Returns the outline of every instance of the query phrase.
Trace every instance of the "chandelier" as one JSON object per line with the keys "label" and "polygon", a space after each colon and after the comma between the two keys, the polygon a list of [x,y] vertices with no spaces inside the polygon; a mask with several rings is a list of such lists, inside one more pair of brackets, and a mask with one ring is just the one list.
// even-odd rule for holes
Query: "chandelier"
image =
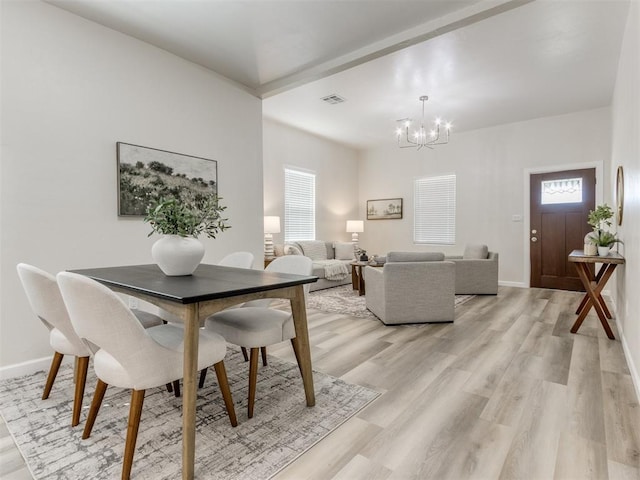
{"label": "chandelier", "polygon": [[440,138],[442,121],[437,117],[432,128],[428,132],[425,123],[425,117],[424,113],[425,103],[429,97],[425,95],[418,98],[422,103],[422,118],[419,128],[415,128],[411,131],[412,120],[408,118],[397,120],[400,124],[396,130],[397,141],[400,148],[416,148],[419,150],[424,147],[432,149],[434,145],[440,145],[449,143],[451,123],[446,123],[442,126],[446,132],[446,138]]}

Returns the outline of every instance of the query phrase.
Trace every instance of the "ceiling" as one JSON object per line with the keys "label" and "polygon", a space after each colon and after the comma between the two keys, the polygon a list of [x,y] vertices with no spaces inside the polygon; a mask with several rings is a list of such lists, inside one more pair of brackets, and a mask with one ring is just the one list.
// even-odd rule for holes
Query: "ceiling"
{"label": "ceiling", "polygon": [[[438,116],[453,123],[452,142],[456,133],[506,123],[608,106],[611,101],[628,7],[628,0],[339,0],[303,0],[291,1],[255,0],[50,0],[46,2],[159,47],[201,65],[233,81],[246,90],[263,99],[263,116],[360,149],[394,141],[396,119],[421,116],[420,95],[429,95],[425,116],[430,120]],[[347,101],[332,105],[320,99],[334,93]]]}

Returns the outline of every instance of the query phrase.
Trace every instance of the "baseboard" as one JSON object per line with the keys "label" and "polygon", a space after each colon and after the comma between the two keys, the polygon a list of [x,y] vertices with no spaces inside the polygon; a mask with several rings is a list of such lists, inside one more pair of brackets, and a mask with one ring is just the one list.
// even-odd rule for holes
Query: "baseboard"
{"label": "baseboard", "polygon": [[[51,364],[52,356],[48,356],[16,364],[9,365],[4,367],[0,367],[0,380],[7,379],[32,374],[38,371],[48,371]],[[72,356],[65,356],[62,363],[72,362],[74,357]]]}
{"label": "baseboard", "polygon": [[523,288],[527,288],[529,287],[522,282],[521,282],[499,281],[498,284],[500,286],[510,287]]}
{"label": "baseboard", "polygon": [[618,333],[621,341],[626,362],[629,369],[633,384],[635,388],[636,397],[638,402],[640,402],[640,376],[638,371],[633,363],[629,347],[625,337],[624,333],[618,320],[617,311],[616,314],[616,324]]}

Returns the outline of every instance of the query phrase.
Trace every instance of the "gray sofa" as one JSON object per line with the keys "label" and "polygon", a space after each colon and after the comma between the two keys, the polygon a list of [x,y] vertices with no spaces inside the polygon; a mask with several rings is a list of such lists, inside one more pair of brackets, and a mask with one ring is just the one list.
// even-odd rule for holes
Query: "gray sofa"
{"label": "gray sofa", "polygon": [[[284,245],[274,245],[274,248],[276,256],[285,255],[303,255],[307,256],[313,260],[313,275],[320,279],[316,282],[311,284],[310,291],[314,291],[352,283],[350,263],[355,260],[352,242],[312,241],[301,242],[290,242]],[[331,271],[333,263],[333,270],[339,270],[334,265],[341,262],[344,266],[343,271],[346,273],[340,278],[328,279],[326,272]],[[324,247],[324,252],[319,249],[321,243]]]}
{"label": "gray sofa", "polygon": [[499,268],[498,259],[498,253],[494,252],[489,252],[487,245],[468,245],[465,249],[463,256],[448,256],[444,259],[455,263],[456,270],[455,277],[455,294],[492,294],[494,295],[498,293],[498,272]]}
{"label": "gray sofa", "polygon": [[454,318],[456,264],[445,260],[443,253],[422,252],[389,252],[383,268],[364,267],[366,306],[373,313],[386,325],[417,323],[453,322]]}

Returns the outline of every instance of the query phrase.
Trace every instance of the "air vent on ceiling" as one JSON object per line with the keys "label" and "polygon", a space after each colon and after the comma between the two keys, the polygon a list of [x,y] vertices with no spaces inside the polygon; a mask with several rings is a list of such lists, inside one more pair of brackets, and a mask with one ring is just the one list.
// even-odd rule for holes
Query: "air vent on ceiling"
{"label": "air vent on ceiling", "polygon": [[346,101],[346,99],[336,94],[332,94],[320,99],[323,101],[333,105],[334,104],[342,103]]}

